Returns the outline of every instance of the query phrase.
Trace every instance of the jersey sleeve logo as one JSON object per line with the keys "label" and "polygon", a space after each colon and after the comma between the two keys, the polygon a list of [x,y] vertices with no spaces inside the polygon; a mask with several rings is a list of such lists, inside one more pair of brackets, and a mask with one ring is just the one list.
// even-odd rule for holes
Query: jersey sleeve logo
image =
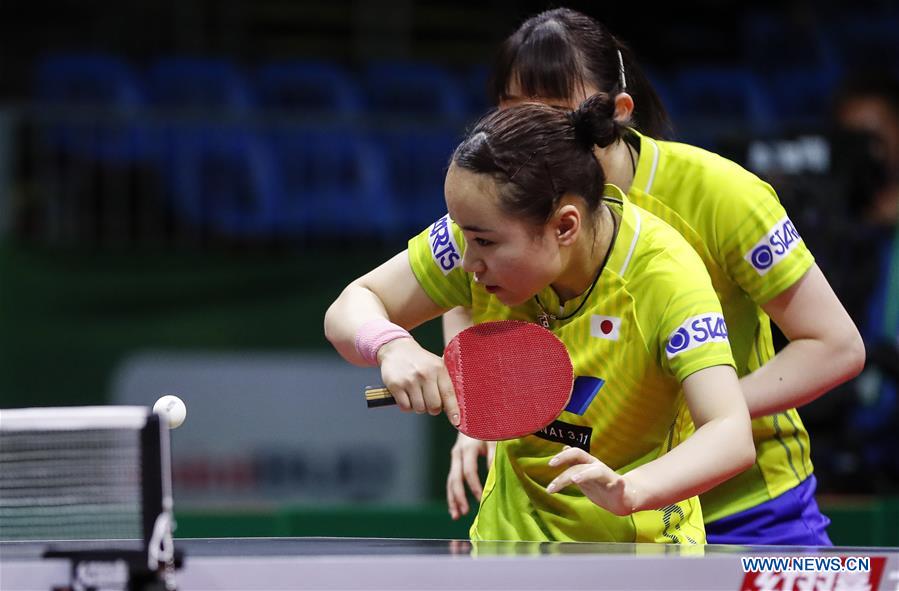
{"label": "jersey sleeve logo", "polygon": [[764,275],[775,265],[786,257],[802,240],[794,225],[788,217],[784,217],[775,224],[764,237],[747,252],[744,257],[760,275]]}
{"label": "jersey sleeve logo", "polygon": [[667,357],[671,359],[685,351],[691,350],[706,344],[715,342],[724,343],[728,342],[728,331],[723,316],[717,313],[710,313],[694,316],[689,318],[670,334],[666,348]]}
{"label": "jersey sleeve logo", "polygon": [[429,235],[429,241],[432,255],[434,260],[445,276],[451,272],[458,264],[461,260],[460,250],[454,239],[449,214],[446,214],[432,225]]}

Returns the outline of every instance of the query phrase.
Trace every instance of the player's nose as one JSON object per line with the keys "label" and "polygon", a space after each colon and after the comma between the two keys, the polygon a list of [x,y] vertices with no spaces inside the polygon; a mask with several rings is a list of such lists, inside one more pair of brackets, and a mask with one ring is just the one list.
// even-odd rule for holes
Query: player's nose
{"label": "player's nose", "polygon": [[465,250],[462,259],[462,267],[465,272],[475,274],[483,274],[486,270],[486,265],[481,257],[476,256],[472,251],[473,249],[469,248]]}

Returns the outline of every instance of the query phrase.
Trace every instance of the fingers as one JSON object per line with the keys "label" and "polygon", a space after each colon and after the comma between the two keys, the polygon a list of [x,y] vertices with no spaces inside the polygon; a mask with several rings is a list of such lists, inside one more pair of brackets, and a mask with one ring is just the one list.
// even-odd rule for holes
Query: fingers
{"label": "fingers", "polygon": [[556,467],[563,467],[598,462],[596,458],[580,448],[566,446],[564,449],[549,460],[549,466]]}
{"label": "fingers", "polygon": [[418,414],[428,412],[432,414],[439,414],[442,403],[435,378],[430,378],[422,372],[415,371],[405,380],[398,381],[384,380],[385,384],[401,409],[406,412],[413,411]]}
{"label": "fingers", "polygon": [[547,485],[546,490],[550,495],[557,492],[576,482],[575,478],[579,476],[583,473],[590,470],[594,466],[587,464],[580,464],[569,468],[562,473]]}
{"label": "fingers", "polygon": [[551,494],[563,489],[571,484],[578,484],[587,479],[597,480],[601,482],[608,481],[613,478],[618,478],[617,474],[589,453],[579,448],[566,446],[563,450],[550,459],[548,464],[553,467],[568,467],[549,484],[546,490]]}
{"label": "fingers", "polygon": [[463,484],[461,454],[458,446],[454,446],[451,452],[451,463],[446,485],[447,502],[449,511],[451,518],[455,520],[468,513],[469,508]]}
{"label": "fingers", "polygon": [[449,540],[449,546],[450,554],[455,555],[467,555],[471,554],[472,550],[472,545],[470,541],[464,540]]}
{"label": "fingers", "polygon": [[[379,351],[379,359],[382,381],[389,390],[402,410],[423,413],[438,414],[443,409],[448,406],[458,415],[451,384],[441,358],[423,349],[413,339],[397,339],[385,345]],[[451,406],[444,402],[451,399]]]}
{"label": "fingers", "polygon": [[479,456],[485,455],[488,443],[470,438],[460,433],[451,451],[451,463],[446,485],[448,509],[452,518],[457,519],[469,512],[469,505],[466,494],[465,485],[470,489],[473,496],[480,502],[483,494],[483,490],[478,471]]}
{"label": "fingers", "polygon": [[402,410],[407,411],[411,410],[418,414],[424,413],[426,409],[422,392],[422,386],[418,383],[409,383],[398,389],[405,397],[405,405],[401,403],[396,394],[393,395]]}
{"label": "fingers", "polygon": [[581,464],[570,467],[552,481],[546,488],[547,492],[551,494],[559,491],[572,484],[579,486],[586,494],[588,489],[604,492],[611,492],[616,488],[620,487],[623,481],[620,475],[601,462],[597,461],[590,464]]}
{"label": "fingers", "polygon": [[466,446],[461,450],[460,455],[462,462],[462,473],[466,482],[474,497],[480,502],[482,494],[482,487],[478,471],[478,457],[483,454],[478,453],[482,447],[486,447],[485,443],[479,441],[475,444],[470,444]]}
{"label": "fingers", "polygon": [[390,392],[397,404],[397,405],[402,411],[407,412],[412,409],[411,403],[408,395],[405,390],[398,388],[388,388]]}
{"label": "fingers", "polygon": [[445,367],[442,364],[437,374],[437,383],[442,404],[443,409],[448,419],[454,427],[458,427],[460,423],[460,416],[457,402],[452,382]]}
{"label": "fingers", "polygon": [[436,380],[429,380],[422,383],[422,387],[423,403],[426,410],[432,416],[440,414],[443,406],[442,398],[438,388],[438,384]]}
{"label": "fingers", "polygon": [[569,466],[565,470],[549,483],[546,488],[547,494],[554,494],[571,485],[577,486],[584,495],[597,505],[616,515],[623,516],[632,514],[641,505],[639,491],[628,484],[626,477],[616,472],[597,458],[582,450],[575,448],[566,448],[551,459],[548,463],[552,466]]}
{"label": "fingers", "polygon": [[432,415],[440,414],[444,410],[452,424],[457,427],[460,421],[458,407],[451,381],[443,366],[434,375],[421,371],[414,372],[411,378],[395,383],[389,384],[384,380],[398,405],[404,411],[413,411],[419,414],[427,412]]}
{"label": "fingers", "polygon": [[555,493],[570,485],[576,485],[582,493],[594,503],[615,515],[622,516],[630,515],[637,510],[638,503],[634,493],[628,491],[626,479],[600,462],[587,465],[579,465],[569,468],[547,486],[546,491],[550,494]]}

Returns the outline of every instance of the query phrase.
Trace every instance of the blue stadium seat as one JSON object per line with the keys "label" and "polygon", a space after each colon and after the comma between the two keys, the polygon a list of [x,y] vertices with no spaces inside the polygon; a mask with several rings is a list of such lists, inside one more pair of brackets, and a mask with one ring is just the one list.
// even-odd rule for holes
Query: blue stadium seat
{"label": "blue stadium seat", "polygon": [[[675,121],[679,115],[676,92],[672,88],[673,83],[672,78],[668,71],[654,68],[649,66],[643,66],[643,72],[658,95],[670,118]],[[634,108],[639,109],[641,105],[637,104]]]}
{"label": "blue stadium seat", "polygon": [[446,212],[443,187],[446,171],[452,155],[460,140],[459,131],[439,127],[427,128],[419,127],[379,132],[376,137],[388,161],[390,191],[399,211],[399,223],[406,232],[420,230]]}
{"label": "blue stadium seat", "polygon": [[136,75],[128,62],[116,56],[101,54],[58,54],[45,57],[37,65],[37,85],[38,99],[42,102],[68,106],[85,107],[114,107],[118,109],[138,108],[144,106],[145,98]]}
{"label": "blue stadium seat", "polygon": [[148,75],[148,94],[153,105],[164,109],[196,111],[207,114],[211,111],[238,113],[246,113],[255,105],[250,88],[241,72],[234,64],[222,59],[179,57],[170,57],[158,60],[150,69]]}
{"label": "blue stadium seat", "polygon": [[842,20],[829,26],[828,35],[835,40],[844,68],[847,73],[853,70],[875,66],[884,67],[895,67],[899,62],[899,16],[881,15],[883,16],[859,16]]}
{"label": "blue stadium seat", "polygon": [[264,65],[258,71],[256,77],[256,87],[260,107],[295,114],[324,115],[358,115],[362,109],[362,96],[354,80],[339,66],[323,62],[299,61],[286,61]]}
{"label": "blue stadium seat", "polygon": [[462,81],[466,102],[466,108],[470,118],[478,119],[495,106],[490,99],[490,90],[488,86],[490,78],[490,68],[485,64],[473,66],[467,73]]}
{"label": "blue stadium seat", "polygon": [[308,234],[321,237],[348,236],[388,236],[396,227],[396,211],[386,184],[386,163],[378,147],[350,130],[337,128],[314,128],[306,126],[282,124],[267,133],[275,156],[279,195],[278,228],[280,233],[288,235]]}
{"label": "blue stadium seat", "polygon": [[460,120],[466,116],[464,93],[460,86],[449,73],[437,66],[431,64],[396,62],[373,63],[367,67],[364,74],[364,82],[368,109],[373,114],[380,116],[407,116]]}
{"label": "blue stadium seat", "polygon": [[395,228],[395,211],[385,184],[386,163],[373,145],[345,130],[279,123],[276,128],[258,133],[248,129],[189,125],[176,127],[170,135],[169,161],[165,167],[172,192],[173,207],[180,219],[223,236],[248,238],[359,237],[388,236]]}
{"label": "blue stadium seat", "polygon": [[751,124],[768,124],[771,116],[770,106],[761,84],[755,75],[743,69],[722,67],[700,67],[681,69],[676,75],[675,90],[677,97],[678,109],[686,116],[701,118],[742,121]]}
{"label": "blue stadium seat", "polygon": [[181,221],[217,234],[230,237],[273,237],[277,231],[281,212],[274,161],[269,146],[259,134],[240,128],[192,124],[176,125],[167,136],[166,162],[163,167],[171,195],[172,208]]}
{"label": "blue stadium seat", "polygon": [[837,67],[839,62],[836,49],[830,36],[814,21],[792,19],[781,13],[758,12],[747,15],[741,22],[743,57],[747,66],[755,73],[764,75],[778,70],[821,69],[831,69]]}
{"label": "blue stadium seat", "polygon": [[769,72],[764,81],[768,88],[768,96],[774,97],[772,104],[778,124],[781,128],[820,128],[828,124],[829,116],[828,110],[839,82],[839,75],[835,69],[824,69],[816,70],[801,68],[794,69],[780,69]]}
{"label": "blue stadium seat", "polygon": [[[250,88],[239,69],[227,60],[184,57],[159,58],[150,68],[147,77],[149,102],[170,126],[165,133],[160,168],[172,189],[174,210],[184,220],[211,231],[233,236],[264,236],[274,232],[278,196],[270,151],[264,140],[245,126],[235,128],[228,118],[250,114],[254,102]],[[178,118],[172,119],[170,112],[179,112]]]}
{"label": "blue stadium seat", "polygon": [[41,121],[49,123],[42,134],[47,147],[60,150],[67,155],[112,162],[126,163],[146,157],[154,150],[151,130],[140,118],[146,103],[144,90],[136,73],[128,62],[116,56],[103,54],[58,54],[44,57],[37,65],[35,87],[38,103],[46,109],[41,112]]}
{"label": "blue stadium seat", "polygon": [[677,73],[674,86],[678,117],[678,137],[704,147],[715,148],[716,139],[725,134],[750,129],[758,133],[770,130],[773,124],[772,112],[763,86],[755,75],[744,69],[736,68],[698,66],[681,70]]}

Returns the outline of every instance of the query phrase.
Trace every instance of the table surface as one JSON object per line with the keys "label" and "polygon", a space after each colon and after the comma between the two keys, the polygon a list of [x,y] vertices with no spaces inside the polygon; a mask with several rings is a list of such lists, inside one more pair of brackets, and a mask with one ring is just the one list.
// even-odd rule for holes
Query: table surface
{"label": "table surface", "polygon": [[[502,542],[471,542],[464,540],[361,539],[344,538],[227,538],[219,539],[176,539],[176,547],[185,553],[184,566],[176,575],[179,590],[253,591],[299,589],[525,589],[730,590],[806,590],[899,590],[899,548],[809,548],[778,546],[687,546],[652,544]],[[71,582],[71,566],[66,559],[42,559],[48,542],[0,542],[0,589],[6,591],[47,590]],[[744,573],[741,558],[766,556],[822,559],[837,557],[871,557],[871,573],[789,572],[757,575]],[[53,546],[77,549],[126,547],[121,541],[59,542]]]}

